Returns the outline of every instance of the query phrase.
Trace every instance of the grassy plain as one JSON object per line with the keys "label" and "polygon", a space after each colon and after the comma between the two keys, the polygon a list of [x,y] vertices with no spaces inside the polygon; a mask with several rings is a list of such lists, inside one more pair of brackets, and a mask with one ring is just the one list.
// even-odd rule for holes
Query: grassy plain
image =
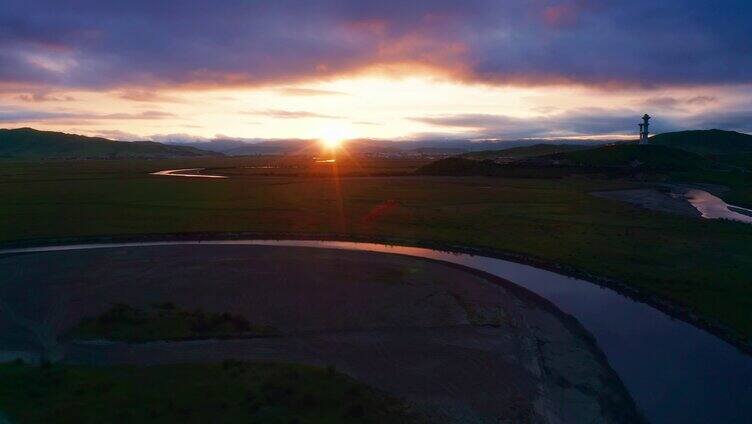
{"label": "grassy plain", "polygon": [[[297,167],[264,168],[268,157],[145,161],[51,162],[46,164],[0,163],[0,242],[67,237],[107,235],[247,231],[274,235],[282,233],[332,234],[343,237],[395,238],[449,245],[457,244],[519,254],[549,263],[564,265],[602,277],[614,279],[685,307],[729,327],[748,340],[752,334],[752,253],[752,226],[737,223],[694,219],[643,210],[623,203],[589,196],[591,191],[633,187],[641,183],[613,179],[571,178],[543,179],[525,178],[384,177],[332,178],[336,170],[331,163]],[[370,160],[369,164],[340,162],[336,169],[337,175],[405,175],[421,161]],[[204,167],[235,176],[227,179],[197,179],[152,176],[147,173],[162,169]]]}
{"label": "grassy plain", "polygon": [[286,424],[291,423],[407,423],[418,422],[399,402],[332,370],[300,365],[227,362],[221,364],[101,367],[57,365],[43,367],[18,364],[0,364],[0,409],[12,419],[26,423],[48,422],[63,423],[153,423],[161,422],[204,423],[257,422]]}

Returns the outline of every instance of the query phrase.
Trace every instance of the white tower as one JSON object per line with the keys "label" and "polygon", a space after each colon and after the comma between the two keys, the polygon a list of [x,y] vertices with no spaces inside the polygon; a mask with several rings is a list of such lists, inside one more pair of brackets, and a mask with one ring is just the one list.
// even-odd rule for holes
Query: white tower
{"label": "white tower", "polygon": [[652,118],[646,113],[642,118],[644,123],[639,124],[640,130],[640,135],[639,144],[648,144],[649,130],[649,120]]}

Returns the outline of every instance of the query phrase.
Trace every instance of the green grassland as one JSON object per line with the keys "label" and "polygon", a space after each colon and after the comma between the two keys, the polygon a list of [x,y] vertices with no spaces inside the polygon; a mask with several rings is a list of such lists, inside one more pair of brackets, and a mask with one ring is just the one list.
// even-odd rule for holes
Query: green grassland
{"label": "green grassland", "polygon": [[248,337],[269,336],[279,334],[273,327],[250,324],[243,316],[226,313],[220,314],[208,313],[200,310],[190,311],[183,310],[168,302],[144,310],[125,305],[115,305],[109,310],[98,316],[85,318],[65,335],[68,339],[91,340],[101,339],[131,342],[140,342],[160,340],[183,340],[220,337]]}
{"label": "green grassland", "polygon": [[[4,163],[0,165],[0,242],[63,237],[201,232],[255,232],[273,236],[281,234],[328,234],[343,238],[397,238],[407,243],[430,242],[440,245],[464,245],[518,254],[550,264],[560,264],[601,277],[621,281],[635,288],[686,307],[704,317],[726,325],[748,340],[752,335],[752,253],[752,226],[738,223],[694,219],[643,210],[629,205],[590,196],[591,191],[641,186],[640,182],[615,179],[576,178],[394,177],[334,178],[348,173],[346,168],[317,168],[318,179],[278,174],[268,176],[245,174],[226,179],[210,180],[152,176],[146,174],[160,169],[200,167],[251,169],[264,161],[260,158],[108,162],[52,162],[45,164]],[[371,175],[381,175],[380,169],[404,171],[416,165],[386,161],[381,165],[371,163]]]}
{"label": "green grassland", "polygon": [[103,367],[60,365],[38,367],[19,364],[0,364],[0,409],[13,420],[25,423],[155,423],[160,422],[203,423],[257,422],[287,424],[292,423],[414,423],[421,422],[399,402],[332,370],[299,365],[227,362],[220,364],[194,365],[167,365],[143,367],[129,366]]}

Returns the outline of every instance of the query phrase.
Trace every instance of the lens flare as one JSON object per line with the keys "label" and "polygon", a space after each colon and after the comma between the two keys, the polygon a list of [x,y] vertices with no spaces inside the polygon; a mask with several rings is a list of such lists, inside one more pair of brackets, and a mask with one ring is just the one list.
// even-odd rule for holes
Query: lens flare
{"label": "lens flare", "polygon": [[321,131],[319,138],[321,144],[325,149],[333,151],[342,148],[347,139],[351,138],[351,134],[343,127],[328,127]]}

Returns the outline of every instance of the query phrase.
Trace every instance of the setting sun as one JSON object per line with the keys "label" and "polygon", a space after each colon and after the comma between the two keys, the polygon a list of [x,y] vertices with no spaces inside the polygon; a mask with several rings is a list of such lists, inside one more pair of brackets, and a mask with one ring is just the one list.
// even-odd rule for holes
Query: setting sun
{"label": "setting sun", "polygon": [[321,140],[322,146],[328,150],[336,150],[340,148],[342,144],[342,140],[338,138],[324,138],[322,139]]}
{"label": "setting sun", "polygon": [[351,134],[343,127],[329,127],[323,129],[319,137],[318,137],[323,147],[328,150],[337,150],[341,148],[347,139],[351,138]]}

